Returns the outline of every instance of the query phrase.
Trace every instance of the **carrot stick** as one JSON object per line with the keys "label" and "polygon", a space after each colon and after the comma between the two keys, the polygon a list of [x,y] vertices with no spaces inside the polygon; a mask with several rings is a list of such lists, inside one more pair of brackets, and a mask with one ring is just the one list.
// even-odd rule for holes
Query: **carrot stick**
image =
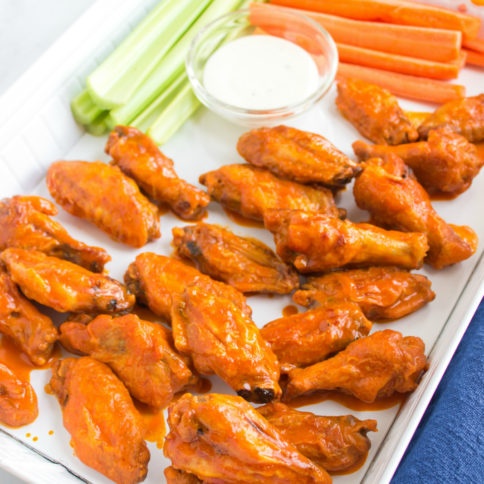
{"label": "carrot stick", "polygon": [[470,50],[465,49],[467,56],[466,64],[471,65],[482,67],[484,67],[484,53],[476,51]]}
{"label": "carrot stick", "polygon": [[464,97],[466,92],[465,86],[432,79],[423,78],[362,66],[340,62],[337,75],[337,79],[352,77],[361,79],[379,85],[393,93],[394,95],[415,100],[441,104],[456,99]]}
{"label": "carrot stick", "polygon": [[[314,12],[305,11],[297,9],[288,9],[292,11],[305,14],[323,26],[333,38],[337,42],[400,55],[405,55],[440,62],[451,62],[459,59],[462,38],[462,34],[457,31],[380,23],[355,20]],[[252,3],[250,6],[252,23],[267,30],[271,27],[283,26],[287,21],[279,16],[277,11],[283,11],[284,7],[278,7],[270,4]]]}
{"label": "carrot stick", "polygon": [[481,21],[478,17],[444,8],[410,1],[398,0],[269,0],[273,4],[326,13],[354,19],[370,21],[380,21],[388,23],[447,29],[461,31],[464,37],[471,39],[477,37]]}
{"label": "carrot stick", "polygon": [[462,46],[466,49],[467,49],[479,52],[484,53],[484,38],[476,38],[478,39],[467,40],[463,41],[463,42]]}
{"label": "carrot stick", "polygon": [[443,80],[456,79],[463,63],[461,61],[444,63],[432,61],[378,51],[340,43],[337,43],[339,58],[341,62],[377,68],[395,72],[417,76]]}

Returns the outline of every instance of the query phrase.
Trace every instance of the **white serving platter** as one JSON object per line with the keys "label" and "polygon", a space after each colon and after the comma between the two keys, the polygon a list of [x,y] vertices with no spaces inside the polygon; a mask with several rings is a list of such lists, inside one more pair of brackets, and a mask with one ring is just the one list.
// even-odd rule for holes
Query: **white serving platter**
{"label": "white serving platter", "polygon": [[[71,98],[81,90],[86,76],[155,4],[156,0],[103,0],[95,3],[0,100],[0,197],[32,193],[50,198],[44,182],[45,171],[52,161],[62,159],[109,160],[104,153],[105,137],[98,138],[88,135],[72,119],[69,106]],[[408,397],[403,406],[377,411],[354,411],[331,401],[303,408],[319,414],[336,415],[351,413],[362,419],[375,418],[378,422],[378,432],[369,434],[372,445],[366,464],[354,474],[333,477],[336,484],[389,482],[484,293],[484,268],[482,242],[484,238],[484,174],[480,173],[468,191],[455,200],[434,202],[435,209],[449,222],[470,225],[482,240],[475,255],[463,263],[438,271],[426,267],[421,271],[431,279],[437,299],[414,314],[395,322],[375,325],[373,330],[392,328],[406,335],[420,336],[425,342],[431,365],[416,391]],[[16,429],[0,426],[0,466],[25,481],[38,483],[67,482],[109,483],[106,478],[81,463],[73,454],[68,433],[63,428],[59,405],[53,396],[45,393],[44,388],[50,377],[49,370],[32,371],[31,380],[39,398],[39,418],[30,425]],[[199,175],[224,164],[242,161],[235,150],[236,141],[245,129],[226,122],[203,108],[161,149],[174,160],[178,175],[197,185]],[[147,250],[171,254],[171,227],[186,224],[168,213],[162,216],[162,238],[137,251],[113,242],[104,234],[84,221],[72,217],[60,209],[58,218],[73,236],[91,244],[104,246],[114,259],[106,266],[113,277],[122,280],[124,272],[137,253]],[[361,137],[338,113],[334,105],[335,93],[334,88],[321,103],[308,114],[287,124],[322,134],[348,155],[352,155],[351,142]],[[291,301],[289,297],[258,297],[249,298],[256,323],[260,325],[278,317]],[[236,224],[215,204],[211,204],[208,221],[225,224],[241,235],[254,235],[273,246],[272,236],[264,230]],[[169,463],[155,444],[149,443],[151,454],[147,483],[164,482],[163,470]],[[458,79],[468,87],[468,95],[478,94],[484,85],[482,70],[466,68]],[[350,220],[364,219],[366,215],[356,208],[349,189],[338,200],[338,205],[347,208]],[[403,107],[410,110],[431,110],[432,107],[402,100]],[[214,379],[213,391],[232,391]]]}

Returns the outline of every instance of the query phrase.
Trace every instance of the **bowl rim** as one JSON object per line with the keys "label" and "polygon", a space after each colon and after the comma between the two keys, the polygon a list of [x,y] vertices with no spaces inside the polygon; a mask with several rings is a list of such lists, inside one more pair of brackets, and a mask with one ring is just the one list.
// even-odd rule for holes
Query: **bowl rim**
{"label": "bowl rim", "polygon": [[191,41],[185,59],[185,69],[195,94],[206,107],[219,113],[238,117],[240,119],[255,120],[259,118],[271,118],[295,116],[304,112],[321,100],[330,89],[334,82],[336,76],[339,59],[336,43],[327,30],[313,19],[302,13],[289,11],[283,11],[289,16],[295,17],[309,24],[323,36],[330,48],[330,55],[325,57],[329,60],[326,75],[323,77],[324,81],[319,83],[317,89],[302,100],[276,108],[261,109],[242,108],[225,102],[210,94],[196,75],[193,65],[195,61],[195,51],[201,37],[218,24],[222,24],[229,19],[250,15],[250,8],[242,8],[222,15],[210,21],[197,32]]}

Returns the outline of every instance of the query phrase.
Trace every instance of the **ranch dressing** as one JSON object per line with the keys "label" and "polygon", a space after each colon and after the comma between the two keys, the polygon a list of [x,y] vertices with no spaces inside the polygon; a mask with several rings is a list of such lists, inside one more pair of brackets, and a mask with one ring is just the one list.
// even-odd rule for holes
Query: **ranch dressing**
{"label": "ranch dressing", "polygon": [[214,53],[208,60],[205,67],[203,79],[204,86],[211,95],[221,101],[240,108],[262,110],[279,108],[302,101],[316,89],[318,81],[318,72],[316,64],[312,58],[305,50],[289,41],[278,37],[267,35],[253,35],[236,39],[225,44]]}

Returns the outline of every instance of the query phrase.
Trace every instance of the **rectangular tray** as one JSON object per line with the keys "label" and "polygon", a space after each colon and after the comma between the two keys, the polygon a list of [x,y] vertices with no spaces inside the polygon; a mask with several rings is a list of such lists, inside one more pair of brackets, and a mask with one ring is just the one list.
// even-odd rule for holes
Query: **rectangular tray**
{"label": "rectangular tray", "polygon": [[[95,3],[0,100],[0,194],[2,198],[16,194],[36,193],[50,198],[44,183],[45,172],[51,162],[58,159],[107,160],[104,150],[105,138],[95,138],[85,133],[71,118],[69,102],[83,87],[86,76],[136,24],[157,1],[153,0],[104,0]],[[484,293],[484,267],[481,242],[475,256],[462,263],[439,272],[425,267],[421,272],[428,276],[437,295],[436,300],[414,314],[395,322],[375,325],[374,329],[392,328],[408,335],[420,336],[425,342],[431,365],[416,391],[408,397],[403,405],[380,411],[355,412],[330,401],[304,408],[320,414],[335,415],[351,413],[360,418],[376,418],[379,432],[369,434],[372,444],[367,462],[357,473],[333,477],[336,484],[363,482],[374,484],[389,482]],[[32,424],[16,430],[0,426],[0,466],[22,479],[38,483],[65,482],[111,482],[82,463],[73,455],[68,434],[63,427],[58,403],[53,396],[45,394],[44,388],[51,374],[47,370],[33,371],[31,378],[39,398],[39,418]],[[199,174],[224,164],[241,161],[235,149],[236,140],[246,130],[228,123],[202,108],[162,150],[173,159],[180,176],[197,185]],[[107,267],[112,276],[121,280],[128,263],[141,251],[152,250],[170,254],[171,228],[186,224],[167,213],[162,218],[162,239],[137,250],[120,246],[92,226],[67,214],[60,209],[58,218],[73,236],[91,244],[104,246],[114,259]],[[351,142],[361,137],[338,113],[334,104],[335,94],[334,88],[318,106],[306,115],[288,124],[322,134],[348,155],[352,156]],[[482,241],[484,237],[484,219],[477,209],[484,206],[484,176],[481,172],[468,191],[455,200],[434,202],[434,206],[448,222],[471,225]],[[292,302],[288,297],[267,298],[260,296],[249,298],[256,323],[261,325],[280,316],[283,308]],[[263,230],[234,224],[218,206],[210,206],[209,222],[226,224],[240,235],[253,235],[273,246],[272,236]],[[164,481],[162,470],[169,463],[155,444],[149,443],[151,454],[147,483]],[[465,68],[459,80],[468,86],[468,95],[477,94],[482,87],[482,71]],[[337,201],[348,210],[350,220],[365,216],[353,204],[350,187]],[[432,110],[429,106],[402,100],[403,107],[410,110]],[[231,391],[215,381],[213,391]]]}

